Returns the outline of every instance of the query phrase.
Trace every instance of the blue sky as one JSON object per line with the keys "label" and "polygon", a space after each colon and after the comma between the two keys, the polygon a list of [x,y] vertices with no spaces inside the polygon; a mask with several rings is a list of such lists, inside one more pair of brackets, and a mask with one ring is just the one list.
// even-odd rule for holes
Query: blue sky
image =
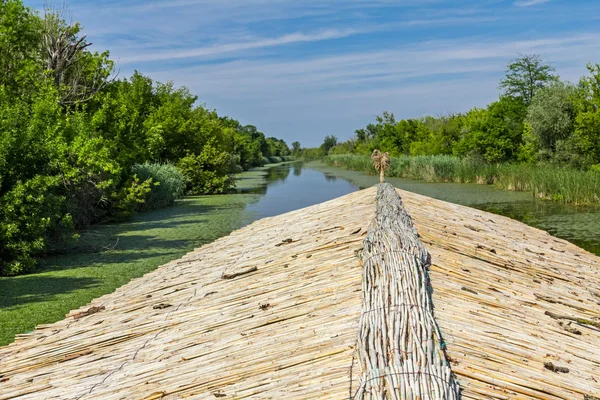
{"label": "blue sky", "polygon": [[[117,62],[121,77],[129,76],[135,69],[155,79],[186,86],[207,106],[247,124],[254,124],[267,135],[284,138],[288,143],[298,139],[306,147],[319,145],[326,134],[334,134],[340,139],[351,138],[355,129],[365,126],[384,110],[394,112],[399,119],[466,111],[474,106],[484,106],[498,97],[497,85],[508,62],[519,54],[536,53],[550,61],[562,78],[576,82],[585,73],[586,62],[600,62],[600,2],[596,0],[492,0],[470,1],[420,0],[138,0],[71,0],[67,2],[73,20],[81,22],[95,50],[108,50]],[[40,9],[42,1],[24,0],[27,5]]]}

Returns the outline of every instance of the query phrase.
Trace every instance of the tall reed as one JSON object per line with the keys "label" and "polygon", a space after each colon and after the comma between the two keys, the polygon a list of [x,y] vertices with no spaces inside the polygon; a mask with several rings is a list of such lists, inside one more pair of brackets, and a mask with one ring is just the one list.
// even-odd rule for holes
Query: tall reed
{"label": "tall reed", "polygon": [[[508,164],[490,164],[475,160],[467,159],[444,155],[437,156],[403,156],[393,157],[391,166],[386,172],[387,176],[420,180],[431,182],[442,182],[492,184],[504,190],[525,191],[531,192],[535,197],[578,205],[600,205],[600,171],[583,171],[570,168],[562,168],[550,165]],[[326,156],[325,161],[328,165],[369,174],[375,174],[370,157],[366,155],[345,154]]]}

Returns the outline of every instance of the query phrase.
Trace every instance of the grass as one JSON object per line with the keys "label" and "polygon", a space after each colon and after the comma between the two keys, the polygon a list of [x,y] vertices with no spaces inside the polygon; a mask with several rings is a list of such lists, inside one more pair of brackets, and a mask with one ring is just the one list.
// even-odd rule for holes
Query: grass
{"label": "grass", "polygon": [[[86,304],[95,298],[111,292],[134,278],[139,277],[172,260],[180,257],[194,248],[226,235],[250,221],[250,216],[244,211],[247,204],[258,200],[259,195],[246,193],[224,195],[191,197],[177,202],[174,207],[136,215],[130,222],[97,226],[82,235],[72,253],[45,259],[38,273],[13,277],[0,277],[0,345],[5,345],[13,341],[15,335],[33,330],[36,325],[54,322],[61,319],[71,310]],[[239,178],[247,189],[263,184],[265,173],[263,169],[240,174]]]}
{"label": "grass", "polygon": [[[414,157],[406,156],[393,157],[387,176],[421,180],[429,182],[443,182],[492,184],[504,190],[527,191],[539,198],[552,200],[575,205],[600,205],[600,173],[596,171],[583,171],[546,165],[506,164],[490,164],[449,156],[418,156]],[[354,171],[359,171],[369,174],[375,174],[370,157],[366,155],[333,155],[325,158],[325,162],[329,165]]]}

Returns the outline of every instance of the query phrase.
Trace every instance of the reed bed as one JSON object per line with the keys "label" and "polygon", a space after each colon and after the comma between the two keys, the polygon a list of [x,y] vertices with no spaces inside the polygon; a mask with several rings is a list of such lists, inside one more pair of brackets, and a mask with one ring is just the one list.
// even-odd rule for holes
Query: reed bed
{"label": "reed bed", "polygon": [[[403,156],[393,157],[391,168],[385,172],[388,176],[420,180],[431,182],[442,182],[492,184],[504,190],[524,191],[531,192],[534,197],[577,205],[600,205],[600,171],[582,171],[570,168],[561,168],[549,165],[491,164],[450,156],[441,155],[439,156]],[[369,174],[374,173],[369,156],[363,155],[332,155],[324,158],[328,165]]]}
{"label": "reed bed", "polygon": [[392,186],[384,183],[378,186],[376,216],[365,239],[362,253],[363,267],[363,303],[358,336],[358,356],[362,371],[359,387],[353,399],[382,399],[399,400],[403,399],[452,400],[460,398],[460,391],[443,351],[441,334],[435,321],[428,274],[429,255],[420,240],[409,215],[405,211],[399,196]]}
{"label": "reed bed", "polygon": [[[374,217],[376,189],[372,188],[301,210],[257,222],[186,255],[69,314],[62,322],[42,326],[0,350],[0,399],[104,399],[336,399],[352,398],[360,385],[362,374],[356,345],[362,302],[360,253],[369,222]],[[446,355],[465,400],[595,400],[600,394],[600,259],[563,240],[507,218],[401,191],[402,201],[431,257],[430,275],[433,306]]]}

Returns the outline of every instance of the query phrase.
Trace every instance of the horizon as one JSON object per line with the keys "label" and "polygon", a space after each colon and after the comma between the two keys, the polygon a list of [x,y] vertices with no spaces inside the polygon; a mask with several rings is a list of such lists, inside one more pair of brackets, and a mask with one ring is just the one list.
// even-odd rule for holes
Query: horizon
{"label": "horizon", "polygon": [[[188,87],[201,103],[245,124],[254,125],[267,136],[282,138],[290,145],[297,140],[305,147],[317,147],[328,134],[346,140],[384,111],[393,112],[398,119],[465,112],[474,107],[484,107],[499,97],[498,82],[504,75],[507,64],[520,54],[538,54],[553,65],[562,79],[575,82],[587,73],[585,64],[600,62],[600,35],[595,28],[599,19],[600,4],[589,0],[570,2],[555,0],[482,1],[410,0],[401,2],[388,0],[306,1],[301,4],[288,0],[231,0],[225,3],[213,0],[131,1],[124,5],[112,0],[100,4],[87,0],[66,2],[73,21],[81,22],[94,51],[109,50],[121,78],[129,77],[135,70],[154,79]],[[44,1],[26,1],[27,6],[41,10]]]}

